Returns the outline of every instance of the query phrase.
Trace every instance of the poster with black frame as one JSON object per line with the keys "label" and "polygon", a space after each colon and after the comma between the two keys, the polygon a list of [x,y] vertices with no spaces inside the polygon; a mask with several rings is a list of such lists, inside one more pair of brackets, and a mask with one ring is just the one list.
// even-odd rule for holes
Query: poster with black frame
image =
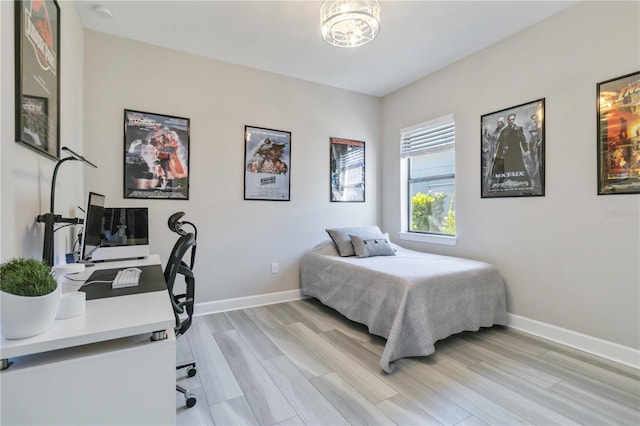
{"label": "poster with black frame", "polygon": [[365,202],[365,142],[331,137],[330,140],[330,198],[331,202]]}
{"label": "poster with black frame", "polygon": [[544,196],[545,192],[545,98],[537,100],[487,114],[481,116],[481,198],[513,197]]}
{"label": "poster with black frame", "polygon": [[188,200],[189,195],[190,122],[190,118],[185,118],[124,109],[124,198]]}
{"label": "poster with black frame", "polygon": [[15,21],[15,141],[52,159],[59,160],[60,152],[60,88],[60,10],[56,0],[21,0],[14,2]]}
{"label": "poster with black frame", "polygon": [[290,201],[291,142],[291,132],[251,126],[245,125],[244,134],[245,147],[244,168],[244,200]]}
{"label": "poster with black frame", "polygon": [[597,84],[597,101],[598,115],[597,119],[598,183],[598,195],[625,194],[640,194],[640,71],[602,82]]}

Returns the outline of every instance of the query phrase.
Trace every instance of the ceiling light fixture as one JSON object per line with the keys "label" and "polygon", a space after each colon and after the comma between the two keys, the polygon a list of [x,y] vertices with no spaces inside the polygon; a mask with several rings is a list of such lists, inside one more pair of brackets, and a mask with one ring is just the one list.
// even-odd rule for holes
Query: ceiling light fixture
{"label": "ceiling light fixture", "polygon": [[380,6],[378,0],[325,0],[321,7],[321,28],[323,39],[328,43],[334,46],[341,47],[355,47],[364,45],[372,41],[378,34],[380,30]]}
{"label": "ceiling light fixture", "polygon": [[112,13],[110,9],[105,6],[101,5],[95,5],[93,8],[93,12],[99,16],[103,18],[107,18],[107,19],[112,17]]}

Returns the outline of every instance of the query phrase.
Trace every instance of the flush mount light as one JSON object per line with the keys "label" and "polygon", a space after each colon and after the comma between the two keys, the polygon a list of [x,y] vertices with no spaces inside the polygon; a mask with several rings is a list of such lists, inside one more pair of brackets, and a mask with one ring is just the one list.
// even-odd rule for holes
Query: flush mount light
{"label": "flush mount light", "polygon": [[321,28],[323,39],[328,43],[334,46],[341,47],[355,47],[365,45],[374,39],[378,34],[380,30],[380,6],[378,0],[325,0],[321,7]]}
{"label": "flush mount light", "polygon": [[99,16],[103,18],[110,18],[112,17],[112,13],[110,9],[105,6],[101,5],[95,5],[93,8],[93,12]]}

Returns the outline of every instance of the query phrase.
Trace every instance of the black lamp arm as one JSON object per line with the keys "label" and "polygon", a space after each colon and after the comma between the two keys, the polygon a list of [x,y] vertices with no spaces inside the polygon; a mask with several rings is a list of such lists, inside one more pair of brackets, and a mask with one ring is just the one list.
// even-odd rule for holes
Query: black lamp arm
{"label": "black lamp arm", "polygon": [[54,214],[55,212],[54,208],[55,204],[55,188],[58,170],[61,165],[66,161],[78,161],[78,159],[74,157],[66,157],[66,158],[59,160],[56,164],[54,168],[52,179],[50,197],[50,208],[49,213]]}
{"label": "black lamp arm", "polygon": [[61,164],[67,161],[81,161],[97,169],[97,166],[67,147],[62,147],[61,149],[70,153],[71,155],[62,159],[58,160],[54,168],[52,179],[50,197],[50,212],[36,216],[36,222],[45,224],[45,228],[43,250],[43,260],[47,261],[50,266],[53,266],[54,255],[53,250],[53,241],[54,223],[60,223],[81,224],[84,220],[76,218],[64,218],[60,215],[55,215],[55,189],[58,170]]}

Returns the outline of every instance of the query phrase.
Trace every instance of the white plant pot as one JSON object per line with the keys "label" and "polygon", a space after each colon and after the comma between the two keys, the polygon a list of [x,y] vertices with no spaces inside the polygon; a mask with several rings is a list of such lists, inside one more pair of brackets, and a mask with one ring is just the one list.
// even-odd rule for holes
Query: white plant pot
{"label": "white plant pot", "polygon": [[53,324],[60,304],[60,287],[58,287],[52,292],[43,296],[28,297],[15,295],[0,291],[0,334],[7,339],[18,339],[30,337],[40,334],[47,330]]}

